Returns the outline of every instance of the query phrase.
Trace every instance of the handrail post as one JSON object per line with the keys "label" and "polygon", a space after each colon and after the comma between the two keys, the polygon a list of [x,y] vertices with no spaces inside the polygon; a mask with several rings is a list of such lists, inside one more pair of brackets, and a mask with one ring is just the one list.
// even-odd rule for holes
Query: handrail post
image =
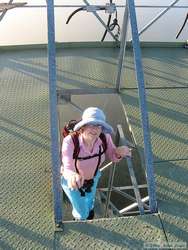
{"label": "handrail post", "polygon": [[56,83],[56,66],[55,49],[56,51],[55,44],[55,40],[54,7],[54,0],[47,0],[47,7],[48,29],[48,58],[49,90],[49,94],[50,116],[50,120],[51,142],[51,148],[52,170],[52,183],[53,193],[54,215],[54,219],[57,226],[61,225],[62,221],[62,193],[60,185],[60,162],[59,151],[58,128],[57,104]]}
{"label": "handrail post", "polygon": [[116,163],[114,163],[112,167],[110,169],[109,179],[108,186],[107,196],[106,200],[105,213],[104,217],[107,217],[108,215],[108,210],[111,196],[113,181],[114,181],[114,177],[115,173]]}
{"label": "handrail post", "polygon": [[[110,171],[108,185],[107,197],[106,200],[105,213],[104,217],[107,217],[108,213],[108,209],[111,196],[113,181],[114,181],[114,177],[116,168],[116,163],[113,163],[113,165],[110,169]],[[118,130],[117,130],[115,138],[115,144],[118,145],[119,143]]]}
{"label": "handrail post", "polygon": [[[144,214],[144,207],[139,190],[136,178],[133,167],[132,161],[130,157],[126,157],[128,168],[130,176],[133,186],[134,192],[138,205],[139,211],[141,215]],[[123,132],[122,126],[121,125],[117,125],[117,129],[119,138],[119,145],[122,145],[127,146],[127,142]]]}

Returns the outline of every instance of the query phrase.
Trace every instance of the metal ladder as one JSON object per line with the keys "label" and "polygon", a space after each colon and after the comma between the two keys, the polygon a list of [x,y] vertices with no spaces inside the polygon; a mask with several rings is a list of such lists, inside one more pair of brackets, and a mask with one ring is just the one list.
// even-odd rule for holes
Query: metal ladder
{"label": "metal ladder", "polygon": [[[110,171],[108,184],[108,188],[99,188],[100,194],[102,198],[106,200],[105,206],[105,210],[104,217],[108,217],[109,208],[109,204],[110,206],[112,211],[114,211],[119,215],[134,214],[138,214],[138,213],[142,215],[146,212],[149,212],[149,206],[144,202],[147,202],[149,198],[148,196],[143,198],[141,198],[140,189],[145,188],[148,186],[146,185],[138,185],[133,166],[132,159],[129,157],[125,157],[126,160],[130,177],[133,186],[115,187],[113,185],[114,177],[117,166],[116,167],[117,163],[110,163],[105,166],[101,169],[102,173],[108,166],[112,165]],[[134,203],[120,210],[110,201],[110,199],[112,191],[113,191],[130,200]],[[123,145],[130,146],[130,142],[127,141],[124,135],[124,133],[121,125],[117,125],[116,140],[116,145],[121,146]],[[134,193],[135,197],[132,196],[126,193],[125,192],[125,191],[130,189],[134,190]],[[132,209],[136,207],[138,207],[138,211],[132,212],[128,212]]]}

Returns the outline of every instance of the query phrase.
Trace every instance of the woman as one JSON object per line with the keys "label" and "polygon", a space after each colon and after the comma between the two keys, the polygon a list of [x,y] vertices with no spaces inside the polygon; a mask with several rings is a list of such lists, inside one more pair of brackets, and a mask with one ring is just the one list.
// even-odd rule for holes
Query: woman
{"label": "woman", "polygon": [[[101,174],[99,169],[101,165],[105,160],[105,157],[114,162],[119,162],[124,156],[131,156],[131,151],[127,146],[116,147],[113,142],[111,136],[113,129],[106,121],[105,115],[102,110],[96,107],[88,107],[83,113],[82,120],[75,125],[74,129],[79,145],[79,151],[77,157],[73,157],[74,153],[75,145],[73,137],[69,135],[64,138],[62,146],[62,167],[61,171],[62,175],[61,184],[64,191],[68,197],[72,205],[73,210],[72,211],[73,217],[78,220],[93,219],[94,215],[94,204],[97,185]],[[103,145],[106,144],[106,147]]]}

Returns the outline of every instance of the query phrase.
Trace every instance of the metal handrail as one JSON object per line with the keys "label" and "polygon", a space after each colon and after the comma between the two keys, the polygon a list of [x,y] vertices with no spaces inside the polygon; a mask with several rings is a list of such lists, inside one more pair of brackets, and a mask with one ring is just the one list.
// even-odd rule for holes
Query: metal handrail
{"label": "metal handrail", "polygon": [[[138,204],[136,199],[134,198],[130,195],[122,191],[118,190],[115,189],[117,188],[112,188],[112,191],[116,192],[117,193],[118,193],[124,197],[130,199],[128,200],[135,202],[131,205],[135,204]],[[149,206],[143,202],[143,206],[147,209],[149,210]],[[149,200],[149,196],[147,196],[147,200]],[[142,201],[144,200],[142,199],[141,199]],[[126,206],[125,210],[127,208]]]}
{"label": "metal handrail", "polygon": [[[147,205],[143,203],[139,190],[139,186],[138,186],[136,178],[133,167],[132,161],[130,157],[126,157],[128,168],[131,180],[133,185],[133,189],[135,194],[136,199],[135,199],[130,196],[128,198],[134,201],[137,201],[134,203],[139,205],[138,206],[140,214],[144,214],[144,205],[147,209],[148,207]],[[118,191],[119,193],[121,192],[120,190],[116,190],[113,186],[114,176],[115,175],[116,163],[113,163],[115,164],[111,167],[109,177],[107,195],[106,200],[105,211],[104,216],[107,217],[108,215],[108,210],[112,191]],[[128,144],[125,138],[121,125],[117,125],[117,129],[116,136],[115,140],[117,145],[126,145]],[[129,195],[123,194],[127,196]]]}
{"label": "metal handrail", "polygon": [[107,197],[106,199],[105,212],[104,217],[107,217],[108,215],[108,210],[111,196],[112,188],[113,183],[114,179],[116,164],[117,163],[114,163],[110,170],[108,185]]}
{"label": "metal handrail", "polygon": [[[124,214],[136,207],[138,206],[138,203],[136,202],[128,206],[127,207],[120,210],[119,211],[120,214]],[[146,208],[147,210],[146,211],[150,212],[150,211],[149,207],[145,204],[144,203],[145,202],[149,200],[149,196],[147,196],[141,199],[141,200]]]}
{"label": "metal handrail", "polygon": [[[140,214],[144,214],[144,207],[139,190],[136,178],[133,167],[132,161],[130,157],[126,157],[128,168],[131,179],[134,189],[135,196],[138,203],[138,207],[140,212]],[[121,125],[117,125],[117,129],[119,138],[119,144],[122,145],[127,145],[127,142],[123,132],[122,126]]]}
{"label": "metal handrail", "polygon": [[148,111],[146,98],[145,87],[144,75],[142,62],[141,55],[141,51],[140,47],[138,31],[136,13],[134,4],[134,0],[128,0],[129,10],[130,20],[132,39],[133,37],[133,43],[132,41],[134,55],[135,69],[135,74],[137,81],[138,88],[139,100],[141,115],[142,128],[143,132],[144,146],[145,163],[146,167],[147,179],[148,184],[149,200],[150,207],[151,213],[153,213],[157,211],[156,191],[156,189],[153,165],[153,158],[151,142],[150,128],[149,124]]}
{"label": "metal handrail", "polygon": [[[165,8],[169,7],[169,5],[135,5],[136,8]],[[75,8],[84,7],[87,5],[54,5],[54,8]],[[45,8],[48,6],[44,5],[28,5],[24,6],[20,6],[17,8]],[[174,6],[170,8],[188,8],[188,5],[177,5],[179,6]],[[116,5],[116,8],[125,8],[126,5]],[[100,5],[101,7],[105,7],[105,5]],[[94,5],[97,6],[99,5]]]}
{"label": "metal handrail", "polygon": [[[118,191],[125,190],[132,190],[133,188],[133,186],[119,186],[121,187],[117,186],[119,187],[113,186],[114,189]],[[143,188],[144,189],[148,187],[147,184],[141,184],[143,185],[138,185],[139,189]],[[99,191],[105,191],[105,192],[109,190],[106,188],[98,188]]]}

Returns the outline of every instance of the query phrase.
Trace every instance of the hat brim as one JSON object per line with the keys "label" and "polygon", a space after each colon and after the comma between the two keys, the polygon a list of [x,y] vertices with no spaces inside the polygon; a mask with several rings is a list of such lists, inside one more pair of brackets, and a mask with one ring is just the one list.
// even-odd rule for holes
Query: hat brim
{"label": "hat brim", "polygon": [[108,133],[110,134],[114,133],[114,131],[112,127],[107,123],[101,120],[91,119],[85,119],[87,120],[82,120],[75,125],[74,130],[75,131],[77,131],[82,127],[89,124],[98,125],[102,126],[102,130],[104,133]]}

